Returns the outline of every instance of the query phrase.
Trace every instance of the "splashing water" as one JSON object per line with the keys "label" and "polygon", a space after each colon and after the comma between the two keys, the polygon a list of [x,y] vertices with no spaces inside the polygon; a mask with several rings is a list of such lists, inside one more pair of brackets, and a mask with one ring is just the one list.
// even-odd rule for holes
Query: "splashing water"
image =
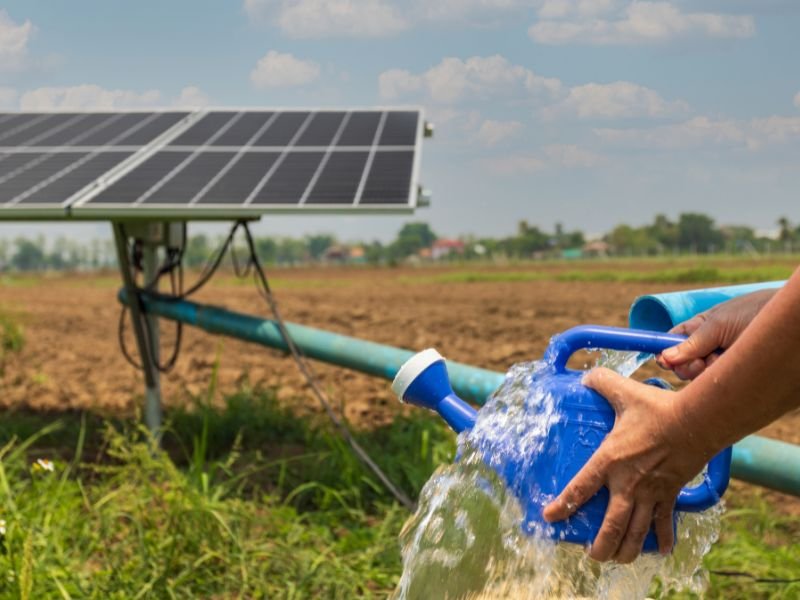
{"label": "splashing water", "polygon": [[[458,462],[438,468],[423,488],[416,513],[405,524],[401,536],[404,571],[393,597],[397,600],[436,599],[502,599],[577,598],[626,599],[645,598],[657,580],[660,594],[673,589],[702,593],[708,582],[700,562],[718,537],[722,503],[702,513],[680,513],[675,549],[669,557],[646,553],[629,565],[599,564],[588,558],[580,545],[553,542],[539,524],[533,524],[533,535],[525,535],[520,526],[524,519],[524,510],[495,470],[512,461],[526,465],[540,457],[551,424],[557,417],[554,398],[537,384],[535,374],[546,366],[540,361],[515,365],[507,375],[504,383],[479,412],[475,426],[458,437]],[[649,358],[646,354],[603,351],[597,363],[629,376]]]}

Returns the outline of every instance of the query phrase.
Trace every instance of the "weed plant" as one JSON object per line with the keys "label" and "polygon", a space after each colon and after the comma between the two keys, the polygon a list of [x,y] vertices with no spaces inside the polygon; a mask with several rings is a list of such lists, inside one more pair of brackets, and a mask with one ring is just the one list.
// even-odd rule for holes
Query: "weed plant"
{"label": "weed plant", "polygon": [[[398,580],[401,568],[397,534],[409,514],[392,499],[325,424],[297,418],[276,404],[271,391],[246,391],[228,398],[224,410],[215,411],[201,403],[197,408],[171,412],[161,451],[153,448],[148,433],[128,422],[86,414],[53,416],[25,413],[8,413],[0,423],[0,598],[331,598],[386,597]],[[796,577],[800,571],[800,533],[797,520],[781,516],[765,498],[736,486],[724,521],[722,541],[713,548],[706,565],[716,569],[747,572],[762,577]],[[404,490],[414,497],[438,464],[453,460],[454,436],[434,418],[421,413],[412,418],[398,418],[389,426],[357,434],[359,441]],[[756,584],[744,578],[712,576],[708,598],[800,598],[800,584]]]}

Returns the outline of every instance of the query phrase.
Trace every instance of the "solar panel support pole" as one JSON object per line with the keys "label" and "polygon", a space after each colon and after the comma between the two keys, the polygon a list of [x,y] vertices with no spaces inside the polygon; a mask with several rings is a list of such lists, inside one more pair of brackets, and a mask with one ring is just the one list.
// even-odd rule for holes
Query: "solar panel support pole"
{"label": "solar panel support pole", "polygon": [[[158,331],[157,316],[146,315],[140,302],[130,302],[132,326],[145,378],[145,397],[144,418],[147,426],[157,442],[160,438],[161,418],[161,402],[160,379],[156,363],[157,358],[151,350],[158,351]],[[131,258],[129,254],[128,236],[122,223],[114,222],[113,228],[118,260],[124,287],[131,298],[137,297],[137,288],[131,267]],[[147,244],[144,256],[145,281],[150,281],[154,277],[157,266],[157,246]],[[152,345],[148,344],[148,332],[154,336]]]}
{"label": "solar panel support pole", "polygon": [[[150,345],[150,360],[153,373],[152,385],[147,385],[145,397],[144,416],[145,422],[148,428],[154,435],[158,436],[162,425],[162,413],[160,379],[160,374],[156,366],[160,359],[159,354],[160,342],[158,317],[149,313],[144,313],[144,324],[147,328]],[[152,284],[154,291],[158,292],[158,246],[146,242],[143,246],[143,268],[144,280],[148,286]]]}

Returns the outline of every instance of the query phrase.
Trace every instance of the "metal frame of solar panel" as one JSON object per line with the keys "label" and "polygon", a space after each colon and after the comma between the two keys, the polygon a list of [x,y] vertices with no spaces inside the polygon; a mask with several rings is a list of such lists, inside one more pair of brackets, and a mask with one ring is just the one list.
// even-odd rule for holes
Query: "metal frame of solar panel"
{"label": "metal frame of solar panel", "polygon": [[416,206],[421,141],[425,128],[420,109],[352,109],[348,110],[248,109],[223,108],[194,111],[169,110],[128,112],[0,113],[0,219],[199,219],[254,217],[271,212],[411,212]]}

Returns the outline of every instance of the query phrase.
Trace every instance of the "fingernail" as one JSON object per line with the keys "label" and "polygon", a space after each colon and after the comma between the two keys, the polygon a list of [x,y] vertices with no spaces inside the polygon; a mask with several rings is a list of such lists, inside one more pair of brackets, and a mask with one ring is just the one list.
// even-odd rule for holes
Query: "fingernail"
{"label": "fingernail", "polygon": [[679,357],[679,352],[677,347],[672,347],[662,351],[662,355],[669,360],[673,360]]}

